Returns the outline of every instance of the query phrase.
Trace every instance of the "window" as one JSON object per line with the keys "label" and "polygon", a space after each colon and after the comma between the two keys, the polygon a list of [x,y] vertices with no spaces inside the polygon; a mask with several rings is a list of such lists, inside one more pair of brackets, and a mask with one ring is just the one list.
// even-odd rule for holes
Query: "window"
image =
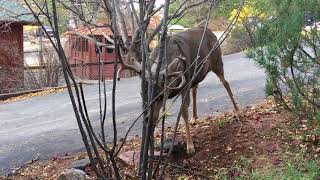
{"label": "window", "polygon": [[78,36],[74,36],[72,40],[72,49],[76,51],[81,51],[81,40]]}
{"label": "window", "polygon": [[71,48],[76,51],[80,51],[87,52],[89,50],[88,39],[83,38],[78,36],[74,36],[72,40],[72,44]]}
{"label": "window", "polygon": [[76,47],[77,51],[81,51],[81,39],[78,37],[76,40]]}
{"label": "window", "polygon": [[76,38],[73,36],[71,40],[71,46],[72,50],[75,50],[76,48]]}
{"label": "window", "polygon": [[89,50],[88,45],[88,39],[82,38],[82,51],[87,52],[88,52],[88,48]]}

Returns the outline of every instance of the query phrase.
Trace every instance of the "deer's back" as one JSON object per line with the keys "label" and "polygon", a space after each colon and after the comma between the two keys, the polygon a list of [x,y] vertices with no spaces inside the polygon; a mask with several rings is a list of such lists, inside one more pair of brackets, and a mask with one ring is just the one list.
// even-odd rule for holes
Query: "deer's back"
{"label": "deer's back", "polygon": [[[182,66],[182,63],[176,66],[176,69],[170,69],[169,73],[181,71],[185,71],[188,67],[189,69],[185,74],[187,81],[190,81],[193,75],[196,65],[198,66],[197,75],[192,84],[192,87],[199,83],[205,78],[209,71],[213,70],[215,72],[222,68],[221,51],[219,46],[215,51],[210,52],[218,41],[215,35],[209,30],[205,30],[204,37],[202,43],[201,42],[204,28],[194,28],[189,30],[175,34],[169,37],[168,36],[166,47],[166,55],[168,63],[169,64],[176,58],[181,55],[186,58],[186,67]],[[150,60],[154,62],[158,59],[160,51],[159,45],[150,53]],[[169,98],[173,97],[178,94],[178,91],[171,91],[169,97]],[[176,81],[173,87],[177,87],[180,83],[180,81]],[[197,58],[198,52],[198,48],[199,50],[199,58]],[[162,68],[164,68],[164,63],[162,63]],[[201,43],[201,47],[199,48],[200,44]],[[206,57],[209,55],[208,59]],[[198,62],[193,62],[196,60]]]}
{"label": "deer's back", "polygon": [[[216,48],[213,52],[214,47],[219,46],[217,37],[209,30],[205,30],[203,41],[202,39],[204,28],[194,28],[189,30],[175,34],[170,39],[176,42],[172,42],[169,44],[178,44],[180,50],[187,59],[188,67],[193,63],[191,67],[188,74],[192,76],[193,71],[194,73],[195,64],[199,64],[201,68],[198,74],[193,83],[195,85],[202,81],[210,70],[216,71],[220,71],[222,67],[221,51],[220,47]],[[199,49],[199,59],[197,57]],[[197,60],[197,62],[193,64],[194,60]],[[201,62],[204,62],[203,66],[201,66]],[[170,51],[170,47],[168,47],[168,51]],[[201,43],[201,47],[199,47]],[[171,59],[173,58],[168,58]]]}

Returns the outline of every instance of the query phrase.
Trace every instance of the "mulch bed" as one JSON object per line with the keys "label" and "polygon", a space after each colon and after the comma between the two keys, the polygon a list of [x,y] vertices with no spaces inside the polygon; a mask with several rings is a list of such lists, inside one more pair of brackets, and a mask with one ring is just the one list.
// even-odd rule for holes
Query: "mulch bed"
{"label": "mulch bed", "polygon": [[[208,118],[201,120],[193,127],[192,132],[195,145],[196,153],[195,155],[186,159],[186,157],[175,159],[175,167],[181,167],[172,169],[173,173],[169,173],[175,176],[178,174],[185,174],[186,176],[199,177],[197,178],[209,177],[213,175],[221,169],[227,169],[232,167],[239,162],[241,157],[250,157],[264,155],[273,161],[276,162],[278,154],[282,151],[281,146],[282,142],[270,134],[274,128],[275,128],[280,124],[287,122],[290,118],[286,113],[281,113],[272,109],[272,107],[264,107],[268,104],[264,104],[257,108],[254,107],[246,108],[242,113],[241,123],[233,118],[231,114],[224,114],[218,117]],[[184,170],[188,168],[188,172]]]}

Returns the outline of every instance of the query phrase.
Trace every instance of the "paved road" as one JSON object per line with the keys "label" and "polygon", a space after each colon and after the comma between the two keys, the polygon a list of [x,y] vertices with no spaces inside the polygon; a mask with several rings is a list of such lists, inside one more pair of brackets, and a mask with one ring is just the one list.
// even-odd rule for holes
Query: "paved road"
{"label": "paved road", "polygon": [[[56,93],[11,103],[0,104],[0,174],[6,173],[13,168],[18,166],[33,158],[39,154],[42,159],[49,158],[55,155],[76,152],[83,149],[82,142],[78,132],[74,115],[68,95],[66,91],[62,92]],[[265,74],[260,70],[248,59],[239,53],[233,55],[225,56],[224,59],[226,78],[229,82],[237,100],[242,107],[260,102],[264,97],[264,90]],[[117,120],[119,124],[118,130],[120,138],[125,133],[132,120],[136,118],[141,110],[140,90],[139,79],[135,78],[123,79],[119,82],[117,90]],[[233,108],[224,88],[213,73],[210,73],[206,79],[199,85],[198,100],[198,112],[200,117],[210,115],[219,111],[227,111]],[[91,85],[85,87],[86,98],[89,109],[89,113],[93,122],[97,127],[99,114],[98,107],[98,85]],[[141,123],[137,123],[132,132],[132,135],[140,134]],[[175,105],[173,109],[173,115],[169,118],[167,123],[172,123],[179,105]],[[107,82],[107,95],[110,103],[111,98],[111,82]],[[111,120],[108,118],[106,133],[111,135]],[[110,118],[111,106],[107,106],[108,117]]]}

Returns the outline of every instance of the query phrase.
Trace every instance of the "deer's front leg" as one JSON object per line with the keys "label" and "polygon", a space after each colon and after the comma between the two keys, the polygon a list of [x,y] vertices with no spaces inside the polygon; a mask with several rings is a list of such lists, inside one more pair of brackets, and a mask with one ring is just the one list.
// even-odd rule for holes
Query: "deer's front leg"
{"label": "deer's front leg", "polygon": [[192,138],[190,132],[190,127],[188,117],[188,107],[190,103],[190,98],[185,98],[189,100],[184,101],[181,106],[182,106],[182,116],[185,122],[186,131],[187,143],[187,154],[192,154],[196,151],[195,150]]}
{"label": "deer's front leg", "polygon": [[192,124],[196,123],[197,118],[198,120],[197,111],[197,101],[196,103],[197,96],[197,91],[198,85],[197,85],[193,87],[191,91],[192,91],[192,117],[190,123]]}

